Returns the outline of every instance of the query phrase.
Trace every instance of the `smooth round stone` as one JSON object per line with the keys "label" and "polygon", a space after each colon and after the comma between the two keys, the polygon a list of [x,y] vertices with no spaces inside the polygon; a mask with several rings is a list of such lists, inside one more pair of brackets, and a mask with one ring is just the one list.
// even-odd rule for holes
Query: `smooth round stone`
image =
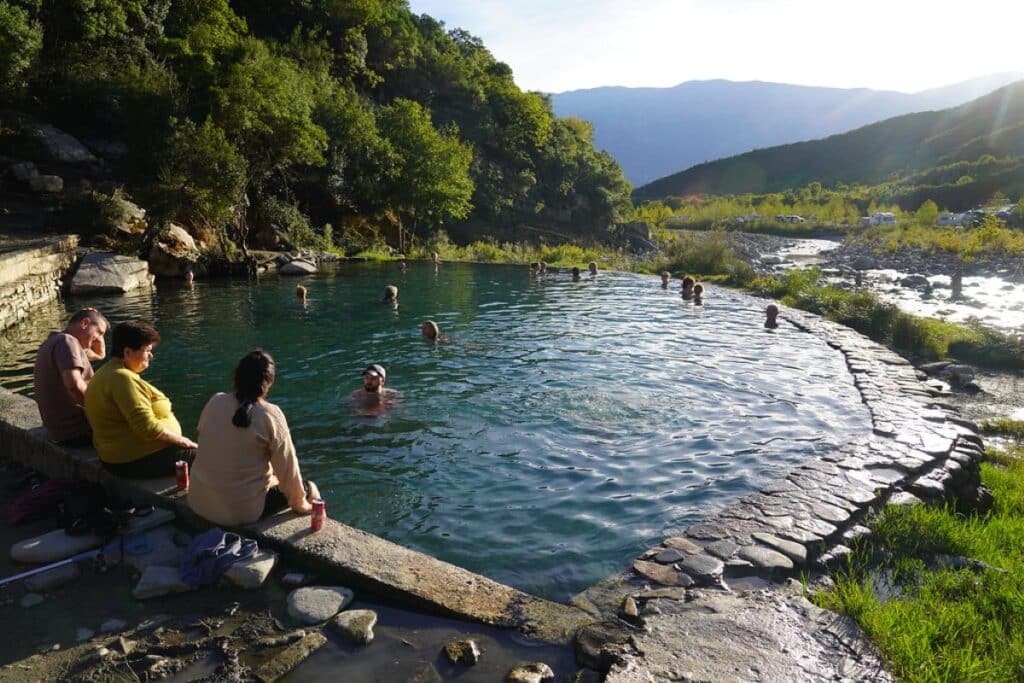
{"label": "smooth round stone", "polygon": [[739,557],[750,562],[755,566],[760,568],[773,570],[778,569],[788,570],[793,568],[793,562],[787,557],[781,553],[770,549],[758,546],[744,546],[739,553]]}
{"label": "smooth round stone", "polygon": [[45,601],[45,597],[37,593],[28,593],[23,596],[19,602],[19,605],[23,608],[30,608],[39,605]]}
{"label": "smooth round stone", "polygon": [[672,564],[688,557],[687,553],[679,549],[673,548],[667,548],[653,557],[655,561],[661,564]]}
{"label": "smooth round stone", "polygon": [[287,599],[289,616],[302,623],[310,625],[325,622],[350,604],[354,598],[354,592],[344,587],[329,587],[315,586],[299,588],[290,593]]}
{"label": "smooth round stone", "polygon": [[10,558],[17,562],[32,564],[45,564],[65,559],[82,552],[96,548],[102,545],[102,539],[92,534],[85,534],[78,536],[70,536],[62,529],[58,529],[37,537],[21,541],[13,545],[10,551]]}
{"label": "smooth round stone", "polygon": [[680,581],[680,573],[669,566],[641,560],[636,560],[633,564],[633,568],[637,573],[646,578],[657,583],[668,586],[683,585],[687,585]]}
{"label": "smooth round stone", "polygon": [[689,554],[699,554],[701,551],[701,547],[688,539],[676,536],[678,537],[672,537],[664,541],[664,545],[669,548],[675,548],[683,551]]}
{"label": "smooth round stone", "polygon": [[807,555],[806,549],[804,546],[792,541],[783,540],[772,535],[760,532],[755,532],[751,537],[774,550],[781,552],[795,562],[801,564],[806,563]]}
{"label": "smooth round stone", "polygon": [[715,581],[721,576],[724,569],[724,564],[721,560],[706,554],[688,556],[679,566],[686,573],[698,581]]}
{"label": "smooth round stone", "polygon": [[53,590],[71,582],[79,578],[81,571],[76,563],[70,563],[30,577],[25,580],[25,585],[28,590],[35,592],[47,592]]}
{"label": "smooth round stone", "polygon": [[373,628],[377,621],[377,614],[371,610],[351,610],[338,613],[331,621],[331,625],[334,630],[351,642],[358,644],[367,644],[373,641],[374,635]]}
{"label": "smooth round stone", "polygon": [[554,679],[555,675],[552,669],[547,664],[540,662],[534,662],[527,665],[516,668],[509,672],[506,678],[506,683],[541,683]]}

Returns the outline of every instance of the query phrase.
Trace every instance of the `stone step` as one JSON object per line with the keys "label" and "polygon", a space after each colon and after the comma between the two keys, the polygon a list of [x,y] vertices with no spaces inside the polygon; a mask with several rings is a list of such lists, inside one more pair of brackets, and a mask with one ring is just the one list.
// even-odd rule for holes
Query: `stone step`
{"label": "stone step", "polygon": [[78,257],[77,250],[78,238],[74,234],[33,239],[0,239],[0,331],[9,328],[27,316],[33,307],[54,300],[59,296],[65,275],[72,268]]}

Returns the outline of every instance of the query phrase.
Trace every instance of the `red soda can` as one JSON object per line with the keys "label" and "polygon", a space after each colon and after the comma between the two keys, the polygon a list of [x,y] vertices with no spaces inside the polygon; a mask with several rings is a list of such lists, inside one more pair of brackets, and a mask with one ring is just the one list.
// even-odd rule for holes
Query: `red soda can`
{"label": "red soda can", "polygon": [[177,488],[181,491],[187,491],[189,487],[189,470],[188,461],[180,460],[175,463]]}
{"label": "red soda can", "polygon": [[311,501],[312,506],[311,521],[311,530],[315,532],[321,529],[326,519],[326,506],[324,500],[317,498]]}

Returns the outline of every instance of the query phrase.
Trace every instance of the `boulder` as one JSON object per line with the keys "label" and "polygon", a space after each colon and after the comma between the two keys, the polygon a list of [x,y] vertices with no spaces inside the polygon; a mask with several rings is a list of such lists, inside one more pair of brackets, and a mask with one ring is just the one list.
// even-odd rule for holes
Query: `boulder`
{"label": "boulder", "polygon": [[100,633],[111,633],[125,629],[129,625],[124,620],[113,618],[115,619],[110,619],[102,623],[99,629]]}
{"label": "boulder", "polygon": [[555,679],[554,671],[547,664],[540,662],[534,662],[523,666],[517,667],[510,671],[505,680],[508,683],[541,683]]}
{"label": "boulder", "polygon": [[112,199],[119,203],[121,217],[112,224],[114,230],[130,235],[135,235],[142,234],[146,229],[148,224],[146,218],[146,210],[122,196],[116,196]]}
{"label": "boulder", "polygon": [[276,564],[278,558],[277,554],[270,551],[260,550],[255,556],[232,565],[224,574],[224,578],[234,585],[244,588],[260,588]]}
{"label": "boulder", "polygon": [[311,625],[325,622],[342,610],[354,600],[354,594],[350,589],[343,587],[320,586],[298,588],[290,593],[287,599],[289,615],[297,621],[304,624]]}
{"label": "boulder", "polygon": [[141,600],[189,591],[194,589],[194,587],[184,583],[181,579],[178,567],[172,567],[153,565],[146,568],[132,592],[134,598]]}
{"label": "boulder", "polygon": [[352,610],[339,613],[330,622],[332,628],[349,641],[355,644],[365,645],[373,641],[374,635],[373,628],[377,621],[377,614],[371,610]]}
{"label": "boulder", "polygon": [[70,292],[77,294],[122,293],[141,287],[152,287],[153,278],[145,261],[107,252],[98,252],[86,255],[82,260],[70,286]]}
{"label": "boulder", "polygon": [[27,539],[14,544],[10,551],[10,558],[17,562],[32,564],[47,564],[68,558],[79,553],[97,548],[103,543],[103,539],[93,534],[87,534],[71,536],[62,529],[58,529],[34,538]]}
{"label": "boulder", "polygon": [[878,269],[878,262],[876,258],[868,255],[861,255],[854,259],[850,266],[855,270],[874,270]]}
{"label": "boulder", "polygon": [[8,170],[16,181],[25,183],[29,182],[31,178],[39,176],[38,170],[35,164],[31,162],[20,162],[10,166]]}
{"label": "boulder", "polygon": [[929,287],[930,285],[928,278],[923,275],[917,274],[912,274],[904,277],[898,282],[903,287],[916,289]]}
{"label": "boulder", "polygon": [[285,275],[309,275],[317,272],[317,266],[307,261],[299,259],[295,259],[286,263],[280,267],[279,272]]}
{"label": "boulder", "polygon": [[291,250],[293,246],[286,230],[275,224],[262,224],[249,235],[248,242],[250,247],[259,249],[272,250]]}
{"label": "boulder", "polygon": [[199,249],[193,237],[182,227],[172,223],[161,231],[154,242],[149,255],[149,271],[158,277],[183,277],[187,269],[193,267],[200,255]]}
{"label": "boulder", "polygon": [[478,644],[472,639],[464,638],[458,640],[452,641],[446,644],[443,649],[444,653],[453,664],[464,664],[470,666],[475,665],[479,660],[482,654]]}
{"label": "boulder", "polygon": [[60,176],[52,175],[35,175],[28,179],[29,188],[34,192],[42,194],[46,193],[53,194],[57,194],[62,192],[64,187],[64,181]]}
{"label": "boulder", "polygon": [[93,163],[97,161],[96,157],[77,139],[49,124],[39,124],[36,128],[47,151],[54,160],[66,163]]}
{"label": "boulder", "polygon": [[116,160],[126,158],[129,153],[129,147],[123,142],[115,140],[89,139],[84,141],[87,147],[104,159],[109,159]]}

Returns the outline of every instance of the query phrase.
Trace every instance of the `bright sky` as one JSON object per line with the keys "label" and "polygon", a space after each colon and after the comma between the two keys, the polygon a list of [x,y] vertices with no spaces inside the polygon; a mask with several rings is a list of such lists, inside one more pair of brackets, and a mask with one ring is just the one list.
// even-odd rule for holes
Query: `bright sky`
{"label": "bright sky", "polygon": [[520,88],[553,92],[611,85],[664,87],[695,79],[755,80],[837,87],[865,87],[913,92],[993,73],[1024,70],[1024,51],[1020,50],[1019,33],[1024,22],[1024,3],[1019,0],[432,0],[408,0],[412,11],[442,20],[448,28],[462,28],[481,38],[497,59],[510,65]]}

